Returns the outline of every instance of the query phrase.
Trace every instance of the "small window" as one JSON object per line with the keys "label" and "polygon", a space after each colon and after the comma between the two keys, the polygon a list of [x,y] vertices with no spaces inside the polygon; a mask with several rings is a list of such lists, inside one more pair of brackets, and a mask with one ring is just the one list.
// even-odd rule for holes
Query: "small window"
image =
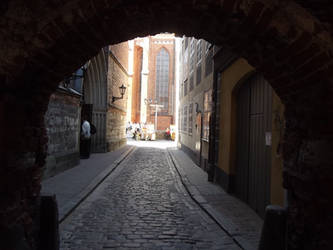
{"label": "small window", "polygon": [[183,117],[182,112],[182,108],[179,108],[178,120],[179,124],[179,130],[182,131],[183,129],[183,125],[182,121]]}
{"label": "small window", "polygon": [[188,95],[187,94],[188,86],[188,80],[185,80],[184,84],[184,88],[183,93],[184,91],[184,96]]}
{"label": "small window", "polygon": [[204,105],[203,124],[203,132],[202,139],[208,141],[209,141],[209,125],[211,113],[212,107],[212,90],[208,90],[210,91],[206,91],[204,95]]}
{"label": "small window", "polygon": [[212,74],[213,68],[213,51],[211,48],[206,55],[205,62],[205,77],[207,77],[211,72]]}
{"label": "small window", "polygon": [[199,85],[201,81],[202,73],[201,75],[202,69],[202,68],[200,63],[197,67],[196,74],[196,85]]}
{"label": "small window", "polygon": [[193,91],[194,85],[194,77],[192,73],[190,77],[189,88],[189,93],[192,89]]}
{"label": "small window", "polygon": [[188,131],[189,135],[192,135],[193,121],[193,104],[192,102],[189,106],[188,115]]}
{"label": "small window", "polygon": [[188,107],[186,106],[184,107],[183,116],[183,131],[187,131],[187,125],[188,113],[188,109],[187,111]]}

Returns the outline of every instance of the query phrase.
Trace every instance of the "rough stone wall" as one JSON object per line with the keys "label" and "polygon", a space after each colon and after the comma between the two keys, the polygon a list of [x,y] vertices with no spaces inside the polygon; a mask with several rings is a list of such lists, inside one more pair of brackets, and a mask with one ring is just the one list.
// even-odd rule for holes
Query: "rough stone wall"
{"label": "rough stone wall", "polygon": [[70,94],[63,90],[59,90],[51,95],[47,111],[45,117],[45,122],[48,138],[48,149],[44,174],[44,178],[47,178],[67,169],[73,167],[78,164],[80,159],[79,150],[80,113],[80,96],[76,95]]}
{"label": "rough stone wall", "polygon": [[107,118],[107,127],[108,131],[107,142],[107,150],[109,151],[113,151],[121,147],[126,144],[127,141],[125,133],[126,127],[126,113],[123,111],[116,108],[115,108],[110,107],[108,111]]}
{"label": "rough stone wall", "polygon": [[111,46],[111,51],[117,51],[118,56],[117,58],[112,53],[109,58],[108,83],[108,89],[109,97],[108,95],[109,102],[108,100],[109,105],[107,113],[107,127],[106,136],[107,150],[112,151],[117,149],[125,144],[126,144],[126,113],[128,94],[128,90],[125,92],[123,99],[117,100],[112,104],[112,96],[120,97],[119,87],[123,84],[128,88],[129,75],[124,65],[116,59],[118,58],[128,58],[128,46],[125,46],[124,43],[121,45]]}
{"label": "rough stone wall", "polygon": [[110,49],[112,53],[118,60],[123,67],[128,71],[128,53],[126,53],[129,49],[129,47],[128,42],[124,42],[110,46]]}
{"label": "rough stone wall", "polygon": [[[248,60],[250,64],[263,73],[285,105],[286,125],[283,150],[284,166],[284,184],[289,193],[288,224],[289,249],[329,249],[333,247],[332,213],[333,197],[330,192],[333,188],[333,130],[333,98],[332,77],[333,45],[329,20],[321,23],[322,18],[311,4],[306,6],[307,10],[292,1],[262,0],[231,0],[191,1],[161,0],[152,4],[149,0],[133,1],[106,1],[102,0],[90,1],[80,0],[32,2],[21,0],[7,0],[0,3],[0,84],[0,122],[2,126],[0,133],[1,158],[0,177],[0,188],[2,200],[0,204],[0,232],[11,233],[10,228],[15,225],[23,229],[23,237],[33,246],[32,230],[33,210],[39,193],[42,170],[45,163],[47,139],[44,119],[49,97],[60,81],[97,53],[102,46],[128,40],[140,36],[168,31],[202,38],[214,44],[225,46]],[[325,13],[329,12],[330,1],[320,2]],[[2,241],[8,241],[9,237],[1,237]]]}
{"label": "rough stone wall", "polygon": [[36,225],[35,214],[38,204],[38,198],[41,187],[40,185],[42,178],[47,148],[46,144],[48,140],[43,117],[47,109],[48,99],[52,90],[45,90],[41,89],[38,93],[42,96],[36,95],[32,100],[31,93],[20,93],[19,97],[17,94],[5,93],[0,93],[0,121],[2,125],[0,135],[0,157],[1,161],[0,174],[0,192],[1,196],[0,209],[0,245],[2,249],[16,249],[17,245],[25,246],[34,248],[38,245],[35,239],[35,230]]}

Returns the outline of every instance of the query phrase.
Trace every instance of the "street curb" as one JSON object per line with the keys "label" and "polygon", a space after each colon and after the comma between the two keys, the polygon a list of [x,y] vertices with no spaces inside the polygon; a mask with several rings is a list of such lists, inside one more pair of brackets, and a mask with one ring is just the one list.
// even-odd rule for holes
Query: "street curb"
{"label": "street curb", "polygon": [[200,193],[196,186],[189,181],[187,176],[183,169],[179,165],[178,161],[171,151],[168,148],[167,151],[176,170],[176,171],[180,177],[182,183],[192,199],[216,222],[222,230],[226,232],[241,249],[252,250],[257,250],[251,244],[247,242],[244,238],[240,236],[236,226],[230,219],[223,216],[214,208],[210,205],[207,201]]}
{"label": "street curb", "polygon": [[103,171],[95,177],[87,187],[76,196],[59,209],[59,224],[63,223],[66,218],[88,197],[112,172],[116,169],[123,160],[127,158],[129,154],[133,152],[136,147],[132,146],[117,159],[109,166]]}

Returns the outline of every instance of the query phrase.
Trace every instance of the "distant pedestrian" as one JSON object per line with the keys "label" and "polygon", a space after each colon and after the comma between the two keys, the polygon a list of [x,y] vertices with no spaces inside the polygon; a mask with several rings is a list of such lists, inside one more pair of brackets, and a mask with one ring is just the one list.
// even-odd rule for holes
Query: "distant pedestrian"
{"label": "distant pedestrian", "polygon": [[81,128],[81,146],[80,148],[81,158],[86,159],[88,159],[90,156],[91,138],[91,127],[89,121],[84,116],[83,122]]}
{"label": "distant pedestrian", "polygon": [[168,128],[166,128],[165,135],[165,139],[170,140],[171,136],[170,135],[170,129]]}

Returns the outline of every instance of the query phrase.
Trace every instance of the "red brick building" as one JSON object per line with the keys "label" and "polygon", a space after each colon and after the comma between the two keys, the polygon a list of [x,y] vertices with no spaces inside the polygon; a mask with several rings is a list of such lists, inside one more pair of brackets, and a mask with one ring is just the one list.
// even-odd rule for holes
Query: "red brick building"
{"label": "red brick building", "polygon": [[142,123],[155,124],[155,104],[159,105],[160,107],[157,112],[157,130],[163,131],[171,125],[175,123],[175,92],[175,78],[174,74],[175,60],[175,35],[165,33],[153,36],[149,36],[144,38],[140,38],[134,39],[133,50],[133,71],[132,94],[132,106],[131,121],[135,123]]}

